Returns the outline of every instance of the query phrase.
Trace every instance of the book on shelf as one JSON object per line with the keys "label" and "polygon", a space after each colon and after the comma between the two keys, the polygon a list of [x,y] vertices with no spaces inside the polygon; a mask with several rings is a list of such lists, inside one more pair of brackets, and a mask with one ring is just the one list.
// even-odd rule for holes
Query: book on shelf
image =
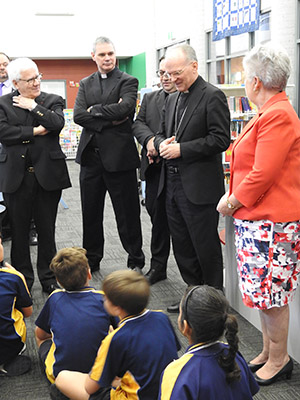
{"label": "book on shelf", "polygon": [[227,99],[229,109],[232,114],[236,113],[237,114],[249,113],[253,113],[257,111],[253,103],[251,103],[247,97],[243,96],[228,96]]}
{"label": "book on shelf", "polygon": [[231,121],[231,139],[234,140],[235,140],[242,131],[248,122],[250,120],[246,119],[232,118]]}

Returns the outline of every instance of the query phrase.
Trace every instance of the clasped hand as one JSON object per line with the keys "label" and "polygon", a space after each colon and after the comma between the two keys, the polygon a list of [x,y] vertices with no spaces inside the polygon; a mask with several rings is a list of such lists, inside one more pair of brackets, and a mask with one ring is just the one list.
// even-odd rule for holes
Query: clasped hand
{"label": "clasped hand", "polygon": [[158,156],[158,152],[156,150],[154,146],[154,137],[152,137],[147,143],[146,147],[147,149],[147,157],[150,165],[156,161],[157,162],[160,160],[156,157]]}
{"label": "clasped hand", "polygon": [[176,142],[175,141],[175,135],[171,137],[166,139],[161,143],[159,148],[160,156],[164,158],[165,159],[170,159],[179,158],[181,155],[180,148],[180,144]]}

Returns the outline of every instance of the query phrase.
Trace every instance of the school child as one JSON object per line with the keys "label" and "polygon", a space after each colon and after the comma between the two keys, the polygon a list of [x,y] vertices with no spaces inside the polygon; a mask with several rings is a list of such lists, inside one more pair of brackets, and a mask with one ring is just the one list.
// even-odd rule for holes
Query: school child
{"label": "school child", "polygon": [[[204,285],[190,288],[183,297],[180,306],[180,313],[178,319],[178,326],[183,335],[187,337],[190,345],[182,357],[168,365],[162,376],[159,396],[159,400],[185,400],[192,399],[219,400],[250,400],[254,394],[258,392],[259,388],[244,359],[238,351],[237,322],[235,317],[228,313],[229,305],[223,293],[212,287]],[[228,344],[220,342],[224,333]]]}
{"label": "school child", "polygon": [[35,333],[41,360],[44,364],[47,377],[52,384],[59,372],[64,369],[85,372],[89,372],[97,355],[97,351],[103,338],[107,335],[112,322],[110,317],[104,308],[103,292],[95,289],[89,285],[91,274],[85,250],[80,248],[66,248],[59,251],[51,262],[50,267],[62,289],[58,289],[51,293],[47,300],[36,321],[36,328]]}
{"label": "school child", "polygon": [[32,314],[32,300],[24,276],[17,270],[7,263],[3,267],[3,250],[2,241],[0,235],[0,376],[15,376],[20,375],[30,370],[31,366],[31,362],[30,358],[21,354],[26,348],[26,326],[24,320]]}

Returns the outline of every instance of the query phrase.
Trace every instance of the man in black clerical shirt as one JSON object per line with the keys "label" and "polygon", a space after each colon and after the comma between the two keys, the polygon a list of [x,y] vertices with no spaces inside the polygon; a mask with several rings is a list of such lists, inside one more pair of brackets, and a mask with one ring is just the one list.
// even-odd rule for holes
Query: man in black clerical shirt
{"label": "man in black clerical shirt", "polygon": [[150,216],[152,224],[151,241],[151,254],[150,269],[146,275],[151,285],[166,278],[166,271],[170,248],[170,235],[165,206],[165,193],[163,192],[159,197],[157,196],[162,162],[153,144],[155,134],[159,131],[162,111],[166,97],[171,93],[177,91],[175,85],[167,75],[165,69],[165,59],[161,58],[158,73],[162,89],[151,92],[144,95],[140,111],[133,125],[133,133],[142,146],[141,178],[146,181],[146,208]]}
{"label": "man in black clerical shirt", "polygon": [[99,70],[81,81],[74,109],[74,121],[83,127],[77,154],[76,161],[81,165],[80,174],[80,181],[83,227],[83,246],[87,251],[87,255],[92,272],[99,270],[99,264],[103,257],[104,243],[103,215],[106,192],[109,193],[115,213],[117,226],[121,242],[128,255],[127,267],[140,271],[144,265],[144,255],[142,249],[142,239],[140,217],[140,204],[139,200],[136,169],[140,166],[139,158],[131,127],[136,104],[138,84],[137,79],[119,70],[116,66],[116,58],[114,44],[107,37],[100,37],[95,40],[92,56]]}
{"label": "man in black clerical shirt", "polygon": [[[204,81],[198,73],[198,64],[196,54],[193,48],[188,45],[179,45],[168,50],[166,56],[166,70],[178,90],[177,94],[168,97],[165,104],[165,111],[162,118],[162,128],[160,134],[156,135],[154,143],[156,149],[164,160],[164,168],[159,190],[159,194],[165,187],[166,193],[166,206],[174,253],[179,268],[183,279],[188,285],[198,285],[205,284],[223,289],[223,268],[221,248],[218,233],[218,214],[216,210],[216,205],[224,192],[224,180],[221,153],[226,150],[230,143],[230,116],[225,95],[219,89]],[[167,309],[171,312],[178,312],[178,302]]]}

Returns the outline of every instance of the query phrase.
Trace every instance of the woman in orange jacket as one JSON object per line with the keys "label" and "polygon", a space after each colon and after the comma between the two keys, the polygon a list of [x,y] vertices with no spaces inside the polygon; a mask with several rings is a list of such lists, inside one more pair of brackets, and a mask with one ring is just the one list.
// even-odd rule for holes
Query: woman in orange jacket
{"label": "woman in orange jacket", "polygon": [[247,97],[258,107],[258,113],[247,125],[233,146],[229,192],[222,197],[217,207],[220,214],[234,216],[239,283],[244,305],[260,310],[263,338],[263,351],[248,364],[260,385],[270,385],[283,375],[290,379],[293,367],[293,363],[287,352],[287,346],[289,315],[289,305],[297,286],[300,267],[300,121],[284,91],[290,74],[290,61],[284,50],[269,44],[257,46],[244,58],[245,82]]}

